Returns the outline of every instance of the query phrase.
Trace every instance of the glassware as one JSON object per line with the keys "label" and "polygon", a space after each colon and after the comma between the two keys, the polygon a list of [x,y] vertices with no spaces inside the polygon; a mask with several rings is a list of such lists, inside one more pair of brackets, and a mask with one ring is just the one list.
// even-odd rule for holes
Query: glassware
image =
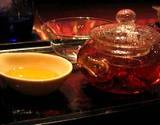
{"label": "glassware", "polygon": [[32,32],[33,20],[33,4],[32,0],[8,0],[6,1],[0,1],[6,4],[5,6],[4,4],[5,9],[2,9],[3,7],[0,9],[0,27],[1,25],[0,34],[0,41],[3,42],[16,42],[24,40],[26,40],[31,37]]}
{"label": "glassware", "polygon": [[81,46],[86,40],[90,39],[89,32],[90,34],[90,31],[93,27],[108,23],[110,23],[110,21],[103,19],[96,18],[90,17],[68,17],[64,18],[61,18],[53,20],[47,21],[42,27],[42,28],[44,32],[49,38],[50,39],[54,41],[53,46],[56,54],[57,54],[66,58],[72,62],[72,63],[76,63],[77,55],[78,52]]}
{"label": "glassware", "polygon": [[90,35],[91,39],[86,42],[84,46],[82,46],[78,54],[77,64],[82,71],[89,80],[92,85],[101,90],[105,92],[108,92],[116,94],[137,94],[141,93],[145,91],[149,91],[154,88],[160,84],[160,34],[155,30],[150,27],[146,26],[137,25],[135,22],[136,15],[133,10],[128,9],[124,9],[119,11],[116,16],[117,23],[103,25],[95,28],[91,31]]}
{"label": "glassware", "polygon": [[160,4],[159,6],[157,5],[158,6],[155,5],[151,7],[157,11],[157,17],[160,24]]}

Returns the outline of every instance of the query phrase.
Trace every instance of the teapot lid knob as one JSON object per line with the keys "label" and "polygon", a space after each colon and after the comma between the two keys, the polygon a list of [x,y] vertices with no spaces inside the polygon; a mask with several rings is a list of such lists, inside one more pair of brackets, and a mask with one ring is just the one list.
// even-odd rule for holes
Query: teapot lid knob
{"label": "teapot lid knob", "polygon": [[118,23],[113,23],[100,26],[99,26],[95,28],[91,31],[91,38],[95,40],[99,45],[103,46],[105,53],[108,53],[106,54],[110,55],[123,58],[137,57],[144,56],[148,54],[152,48],[152,46],[156,43],[160,41],[160,34],[154,29],[148,26],[144,25],[139,25],[135,23],[136,17],[136,15],[134,11],[130,9],[121,9],[116,15],[116,19]]}
{"label": "teapot lid knob", "polygon": [[118,23],[126,23],[130,22],[134,23],[136,18],[136,15],[134,11],[130,9],[123,9],[119,11],[118,11],[116,15],[116,19]]}

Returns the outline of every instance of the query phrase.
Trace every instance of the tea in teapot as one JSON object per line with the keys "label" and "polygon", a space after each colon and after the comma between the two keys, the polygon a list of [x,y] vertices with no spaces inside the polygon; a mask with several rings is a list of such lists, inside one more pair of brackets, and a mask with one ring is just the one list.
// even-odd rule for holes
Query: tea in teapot
{"label": "tea in teapot", "polygon": [[123,9],[118,12],[116,16],[117,23],[103,25],[96,27],[91,31],[90,35],[91,39],[89,40],[83,45],[78,54],[77,63],[81,70],[85,75],[93,86],[105,92],[110,92],[116,94],[138,94],[151,89],[152,87],[160,84],[160,35],[157,31],[150,27],[146,26],[142,26],[135,23],[136,16],[135,12],[129,9]]}

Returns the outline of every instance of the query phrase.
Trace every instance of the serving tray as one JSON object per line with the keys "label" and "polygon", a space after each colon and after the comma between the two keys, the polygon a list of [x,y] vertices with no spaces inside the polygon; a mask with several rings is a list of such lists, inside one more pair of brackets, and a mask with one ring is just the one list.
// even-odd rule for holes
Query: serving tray
{"label": "serving tray", "polygon": [[[127,120],[132,120],[132,123],[142,122],[145,123],[151,123],[153,124],[159,122],[159,119],[156,113],[160,113],[160,89],[157,85],[151,90],[138,95],[114,95],[109,93],[105,93],[91,86],[83,74],[79,70],[78,68],[75,68],[70,76],[63,84],[60,89],[54,92],[47,96],[41,97],[34,97],[26,95],[19,93],[8,87],[5,81],[1,80],[0,87],[0,124],[17,125],[35,124],[39,125],[56,124],[54,125],[64,124],[68,125],[73,124],[75,125],[87,123],[90,124],[99,124],[103,125],[105,123],[113,123],[118,121],[124,123],[128,124]],[[54,54],[54,49],[53,49],[51,41],[33,41],[14,43],[0,44],[0,53],[9,52],[27,52],[27,51],[48,53],[50,54]]]}

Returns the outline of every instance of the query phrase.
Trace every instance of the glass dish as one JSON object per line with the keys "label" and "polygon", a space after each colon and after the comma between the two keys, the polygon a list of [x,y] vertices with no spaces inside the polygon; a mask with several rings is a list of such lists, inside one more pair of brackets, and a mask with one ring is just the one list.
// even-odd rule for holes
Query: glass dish
{"label": "glass dish", "polygon": [[90,38],[89,35],[91,29],[97,26],[101,25],[112,22],[107,20],[91,17],[67,17],[65,18],[61,18],[47,21],[47,22],[43,24],[42,29],[44,32],[48,37],[51,40],[53,40],[53,46],[56,54],[57,54],[66,58],[70,60],[71,62],[76,63],[77,55],[78,52],[81,46],[84,42]]}

